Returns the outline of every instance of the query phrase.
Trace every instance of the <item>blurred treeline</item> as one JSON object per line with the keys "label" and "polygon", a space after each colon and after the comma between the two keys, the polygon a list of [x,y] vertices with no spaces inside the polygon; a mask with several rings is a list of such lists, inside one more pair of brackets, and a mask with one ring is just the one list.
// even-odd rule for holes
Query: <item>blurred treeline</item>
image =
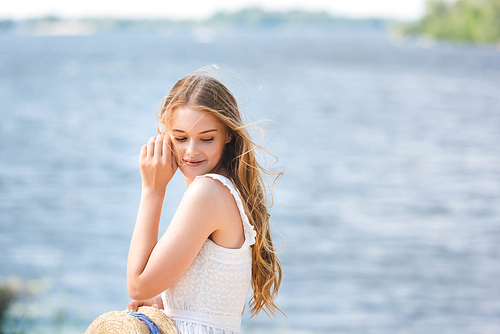
{"label": "blurred treeline", "polygon": [[269,11],[256,7],[251,7],[235,11],[220,11],[205,19],[192,19],[178,20],[166,18],[153,19],[141,18],[82,18],[72,19],[59,17],[51,15],[42,17],[17,20],[5,18],[0,20],[0,33],[18,33],[22,34],[39,33],[59,31],[73,32],[77,34],[92,34],[101,32],[124,31],[160,31],[176,29],[188,29],[201,27],[220,28],[236,27],[259,28],[290,27],[342,28],[358,28],[381,30],[386,29],[389,20],[378,18],[355,19],[331,15],[323,11],[313,12],[299,10],[292,10],[283,12],[277,11]]}
{"label": "blurred treeline", "polygon": [[426,4],[426,12],[423,18],[418,21],[413,23],[401,24],[396,27],[397,31],[404,35],[423,35],[437,39],[446,39],[458,41],[481,42],[492,42],[496,43],[500,42],[500,0],[457,0],[459,1],[428,0]]}

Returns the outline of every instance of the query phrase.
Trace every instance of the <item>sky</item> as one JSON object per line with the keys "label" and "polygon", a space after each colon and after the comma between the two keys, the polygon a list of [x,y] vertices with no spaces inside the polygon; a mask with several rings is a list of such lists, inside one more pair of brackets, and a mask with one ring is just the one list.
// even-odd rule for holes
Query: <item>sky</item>
{"label": "sky", "polygon": [[93,0],[76,1],[60,0],[15,0],[13,1],[4,1],[0,8],[0,18],[18,19],[50,15],[54,15],[66,18],[93,17],[140,18],[169,18],[173,19],[206,18],[218,11],[223,10],[233,11],[252,6],[257,6],[269,10],[277,10],[284,11],[292,9],[301,9],[311,11],[319,11],[324,10],[331,14],[357,18],[380,17],[407,20],[417,19],[423,15],[425,6],[425,0],[274,0],[234,0],[230,1],[216,0],[177,0],[173,1],[143,0],[139,1]]}

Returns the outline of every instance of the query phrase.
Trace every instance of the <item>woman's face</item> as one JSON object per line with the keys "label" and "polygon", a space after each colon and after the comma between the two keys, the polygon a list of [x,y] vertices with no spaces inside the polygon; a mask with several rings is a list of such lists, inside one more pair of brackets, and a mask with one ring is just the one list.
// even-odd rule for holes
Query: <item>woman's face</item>
{"label": "woman's face", "polygon": [[226,128],[217,118],[208,112],[198,111],[187,106],[174,111],[172,120],[170,135],[172,143],[174,154],[179,167],[185,178],[188,186],[193,181],[196,176],[203,175],[207,173],[217,172],[218,164],[222,156],[225,144],[231,140],[231,136],[227,133]]}

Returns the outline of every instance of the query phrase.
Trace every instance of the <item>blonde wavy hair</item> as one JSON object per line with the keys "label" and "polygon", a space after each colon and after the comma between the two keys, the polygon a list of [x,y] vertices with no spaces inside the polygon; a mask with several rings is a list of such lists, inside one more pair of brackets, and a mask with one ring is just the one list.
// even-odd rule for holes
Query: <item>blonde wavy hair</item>
{"label": "blonde wavy hair", "polygon": [[[256,230],[256,241],[252,248],[252,283],[253,295],[249,304],[252,318],[262,310],[269,316],[281,311],[275,302],[282,279],[282,266],[276,254],[271,237],[267,199],[267,189],[264,183],[263,176],[273,179],[272,186],[283,172],[271,172],[260,164],[257,160],[255,151],[260,150],[268,154],[259,144],[252,141],[248,130],[249,126],[244,124],[241,117],[237,102],[233,95],[224,85],[205,70],[200,70],[179,80],[163,100],[159,108],[157,116],[160,124],[158,131],[163,134],[170,132],[170,122],[176,109],[188,106],[198,111],[209,112],[225,125],[228,132],[232,137],[231,141],[225,145],[219,166],[225,169],[239,191],[242,197],[249,220]],[[268,194],[272,199],[272,191]]]}

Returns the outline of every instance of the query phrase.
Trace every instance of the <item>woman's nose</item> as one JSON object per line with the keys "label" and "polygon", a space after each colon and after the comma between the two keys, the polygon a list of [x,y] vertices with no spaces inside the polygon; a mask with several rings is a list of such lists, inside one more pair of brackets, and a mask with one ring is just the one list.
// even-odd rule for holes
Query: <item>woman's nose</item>
{"label": "woman's nose", "polygon": [[193,156],[197,155],[198,153],[196,145],[196,142],[194,140],[190,140],[187,146],[186,151],[187,154],[192,157]]}

